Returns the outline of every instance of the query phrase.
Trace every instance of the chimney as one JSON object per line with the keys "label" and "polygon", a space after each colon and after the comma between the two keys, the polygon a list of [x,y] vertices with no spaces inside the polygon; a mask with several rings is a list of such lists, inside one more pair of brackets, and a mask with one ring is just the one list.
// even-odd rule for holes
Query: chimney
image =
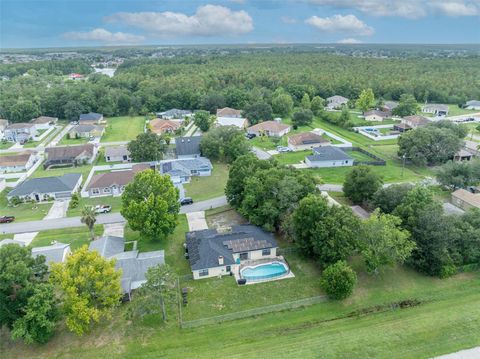
{"label": "chimney", "polygon": [[219,266],[220,265],[224,265],[224,258],[223,256],[219,256],[218,259]]}

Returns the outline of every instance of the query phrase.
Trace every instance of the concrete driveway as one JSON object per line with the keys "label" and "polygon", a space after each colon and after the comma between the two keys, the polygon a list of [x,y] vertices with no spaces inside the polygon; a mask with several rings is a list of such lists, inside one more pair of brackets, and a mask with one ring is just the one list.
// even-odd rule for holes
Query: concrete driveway
{"label": "concrete driveway", "polygon": [[190,231],[196,231],[201,230],[208,229],[208,226],[206,222],[205,216],[205,212],[203,211],[197,211],[199,212],[195,212],[187,213],[186,215]]}
{"label": "concrete driveway", "polygon": [[122,237],[124,236],[124,232],[125,222],[120,222],[118,223],[105,224],[104,227],[104,236],[111,236]]}
{"label": "concrete driveway", "polygon": [[257,147],[252,147],[251,151],[258,157],[256,158],[258,158],[262,160],[267,160],[272,157],[268,152],[262,150]]}
{"label": "concrete driveway", "polygon": [[66,217],[66,213],[70,202],[69,198],[68,200],[55,200],[47,215],[43,218],[46,219],[55,219],[62,218]]}

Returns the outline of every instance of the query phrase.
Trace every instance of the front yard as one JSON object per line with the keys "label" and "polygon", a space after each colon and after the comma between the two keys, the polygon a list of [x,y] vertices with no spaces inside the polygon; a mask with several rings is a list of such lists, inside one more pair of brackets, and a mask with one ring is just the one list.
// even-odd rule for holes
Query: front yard
{"label": "front yard", "polygon": [[101,142],[129,141],[135,139],[139,133],[143,133],[145,121],[145,116],[136,116],[132,117],[126,116],[121,117],[115,117],[107,118],[107,126],[105,130],[105,134],[101,137]]}
{"label": "front yard", "polygon": [[191,183],[184,184],[185,196],[190,197],[195,201],[201,201],[225,195],[224,191],[228,178],[229,165],[218,162],[212,162],[213,168],[211,176],[197,177],[191,177]]}
{"label": "front yard", "polygon": [[[71,217],[80,216],[82,211],[85,206],[108,205],[112,206],[112,213],[116,212],[120,212],[121,208],[121,196],[104,196],[106,197],[86,198],[81,198],[80,196],[79,204],[76,208],[68,209],[67,213],[67,217]],[[102,213],[97,216],[102,216]]]}
{"label": "front yard", "polygon": [[14,207],[8,205],[7,194],[10,189],[6,189],[0,193],[0,216],[15,216],[15,222],[19,222],[39,220],[43,219],[46,216],[52,205],[52,203],[45,203],[41,204],[35,203],[23,203],[18,205]]}

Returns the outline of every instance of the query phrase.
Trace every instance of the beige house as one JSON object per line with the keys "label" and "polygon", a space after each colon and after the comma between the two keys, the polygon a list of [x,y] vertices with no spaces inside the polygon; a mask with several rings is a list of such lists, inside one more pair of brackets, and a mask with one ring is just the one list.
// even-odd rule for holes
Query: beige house
{"label": "beige house", "polygon": [[288,147],[294,151],[299,151],[311,149],[315,147],[326,146],[331,144],[331,142],[319,135],[312,132],[306,132],[293,135],[288,138]]}
{"label": "beige house", "polygon": [[266,121],[259,123],[248,128],[247,131],[248,134],[253,134],[257,136],[263,135],[273,137],[281,137],[290,132],[291,127],[282,123],[278,121]]}
{"label": "beige house", "polygon": [[472,208],[476,208],[480,209],[480,194],[475,194],[468,191],[464,189],[459,189],[452,193],[452,203],[456,206],[466,211]]}
{"label": "beige house", "polygon": [[0,156],[0,172],[3,173],[15,172],[26,171],[30,169],[36,162],[38,158],[34,152],[30,151],[26,151],[12,155]]}
{"label": "beige house", "polygon": [[235,109],[227,107],[221,109],[217,109],[216,114],[217,117],[225,117],[238,118],[242,117],[242,111],[240,110]]}
{"label": "beige house", "polygon": [[100,137],[104,134],[105,130],[106,129],[102,126],[91,124],[82,124],[74,126],[68,133],[69,137],[70,138],[83,138]]}
{"label": "beige house", "polygon": [[413,129],[424,126],[431,122],[428,118],[423,116],[417,115],[413,115],[411,116],[407,116],[403,118],[402,117],[401,123],[407,126],[409,127],[406,129]]}
{"label": "beige house", "polygon": [[176,121],[164,119],[160,119],[158,118],[150,121],[149,126],[151,131],[159,135],[167,133],[173,133],[179,129],[181,128],[181,121]]}
{"label": "beige house", "polygon": [[126,145],[121,145],[119,146],[106,147],[105,150],[105,158],[106,162],[130,162],[131,160],[130,153]]}
{"label": "beige house", "polygon": [[372,110],[364,113],[364,117],[366,121],[376,122],[380,122],[390,117],[391,116],[390,112],[381,111],[377,110]]}

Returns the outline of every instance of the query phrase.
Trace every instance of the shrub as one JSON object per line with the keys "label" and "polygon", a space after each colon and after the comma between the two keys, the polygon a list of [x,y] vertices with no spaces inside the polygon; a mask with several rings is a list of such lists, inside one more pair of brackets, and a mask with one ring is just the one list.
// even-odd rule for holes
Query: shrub
{"label": "shrub", "polygon": [[357,281],[357,277],[355,272],[349,267],[345,261],[337,261],[336,263],[327,267],[323,273],[321,281],[321,286],[325,291],[331,298],[339,300],[344,299],[351,295],[354,287]]}
{"label": "shrub", "polygon": [[78,193],[74,193],[72,196],[71,200],[69,204],[69,207],[70,209],[77,208],[79,204],[79,198]]}

